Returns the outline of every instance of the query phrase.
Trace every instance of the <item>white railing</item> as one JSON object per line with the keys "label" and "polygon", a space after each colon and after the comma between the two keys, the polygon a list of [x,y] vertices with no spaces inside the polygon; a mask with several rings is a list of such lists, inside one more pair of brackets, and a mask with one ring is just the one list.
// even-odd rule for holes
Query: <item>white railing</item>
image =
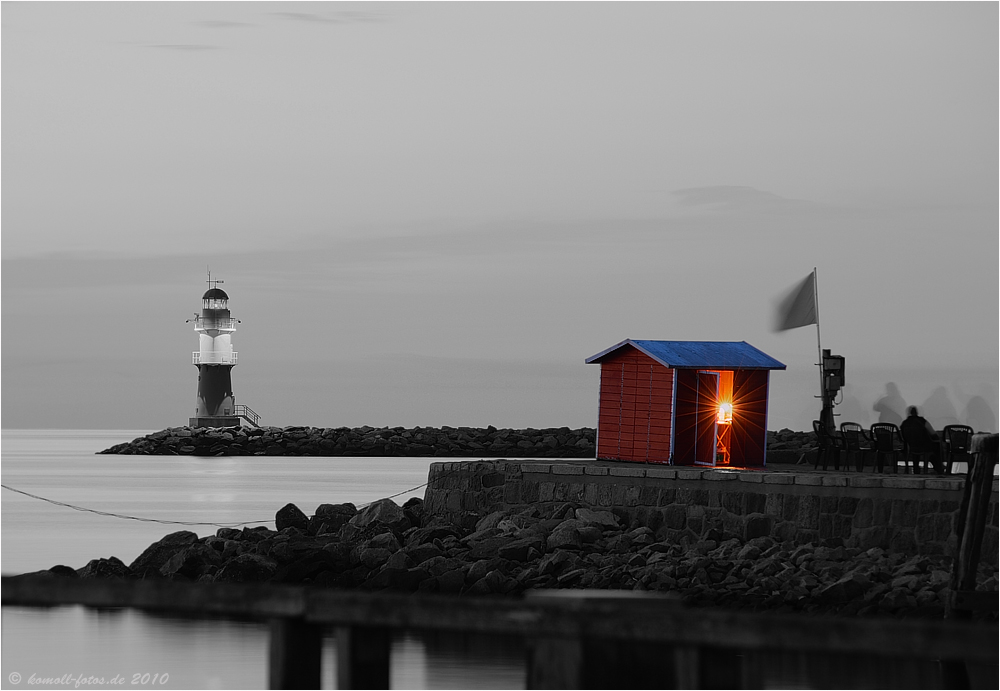
{"label": "white railing", "polygon": [[206,319],[199,316],[193,319],[195,331],[208,330],[235,331],[238,320],[234,318]]}
{"label": "white railing", "polygon": [[200,351],[194,351],[192,355],[192,363],[196,365],[203,364],[223,364],[236,365],[238,353],[234,351],[228,354],[222,353],[208,353],[203,359]]}

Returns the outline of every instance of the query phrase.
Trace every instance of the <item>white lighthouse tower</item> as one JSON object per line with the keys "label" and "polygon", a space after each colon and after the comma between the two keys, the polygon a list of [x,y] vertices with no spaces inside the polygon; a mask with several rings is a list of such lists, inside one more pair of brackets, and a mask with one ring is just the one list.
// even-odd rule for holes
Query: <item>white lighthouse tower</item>
{"label": "white lighthouse tower", "polygon": [[203,295],[201,312],[187,322],[194,322],[194,329],[199,335],[199,350],[193,352],[192,361],[198,369],[198,391],[195,417],[190,418],[189,427],[228,427],[241,425],[241,419],[257,427],[259,417],[245,406],[236,406],[231,379],[231,370],[237,363],[237,352],[233,350],[231,336],[238,321],[231,316],[228,306],[228,294],[217,286],[224,281],[212,279],[209,271],[208,280],[209,288]]}

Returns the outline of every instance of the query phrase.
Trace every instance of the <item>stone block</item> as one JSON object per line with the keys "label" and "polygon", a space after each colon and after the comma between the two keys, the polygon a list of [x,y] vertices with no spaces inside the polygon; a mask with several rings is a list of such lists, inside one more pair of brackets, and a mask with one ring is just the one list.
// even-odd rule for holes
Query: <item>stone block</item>
{"label": "stone block", "polygon": [[687,512],[685,507],[680,505],[671,505],[662,510],[664,524],[667,528],[680,530],[685,527],[687,519]]}
{"label": "stone block", "polygon": [[481,486],[485,489],[502,486],[506,479],[505,474],[494,472],[481,474],[480,476]]}
{"label": "stone block", "polygon": [[748,514],[753,513],[765,513],[768,495],[757,492],[747,492],[745,495],[745,509],[744,513]]}
{"label": "stone block", "polygon": [[925,488],[931,490],[945,490],[962,491],[965,481],[961,478],[927,478],[925,481]]}
{"label": "stone block", "polygon": [[822,513],[819,517],[819,528],[818,530],[820,539],[826,539],[834,537],[834,514],[826,513]]}
{"label": "stone block", "polygon": [[822,475],[822,485],[826,487],[844,487],[848,486],[848,477],[843,475]]}
{"label": "stone block", "polygon": [[942,513],[934,516],[934,540],[944,544],[951,535],[953,530],[953,515]]}
{"label": "stone block", "polygon": [[645,506],[654,507],[658,505],[659,494],[660,490],[657,486],[643,485],[640,488],[639,504]]}
{"label": "stone block", "polygon": [[521,494],[522,502],[529,504],[538,502],[540,493],[539,490],[539,483],[535,482],[523,482],[521,489]]}
{"label": "stone block", "polygon": [[923,514],[918,517],[916,526],[914,530],[914,538],[919,543],[932,542],[935,538],[935,515],[931,514]]}
{"label": "stone block", "polygon": [[867,476],[857,475],[855,476],[850,476],[848,480],[848,486],[858,488],[871,488],[882,487],[883,478]]}
{"label": "stone block", "polygon": [[722,508],[731,513],[739,515],[745,513],[745,493],[738,491],[728,491],[720,493],[720,501]]}
{"label": "stone block", "polygon": [[882,487],[888,489],[924,489],[924,478],[906,477],[886,477],[882,479]]}
{"label": "stone block", "polygon": [[676,497],[676,502],[686,504],[695,504],[705,506],[708,504],[708,491],[700,489],[695,489],[688,487],[677,488]]}
{"label": "stone block", "polygon": [[519,504],[524,501],[521,493],[522,483],[520,482],[512,481],[506,483],[504,489],[504,503],[511,505]]}
{"label": "stone block", "polygon": [[677,470],[673,468],[646,468],[646,477],[649,478],[676,479],[677,475]]}
{"label": "stone block", "polygon": [[849,539],[853,531],[853,515],[838,515],[834,517],[835,533],[835,537],[839,537],[845,540]]}
{"label": "stone block", "polygon": [[686,512],[688,517],[696,516],[700,517],[704,516],[706,512],[706,508],[704,505],[696,504],[689,504],[686,508]]}
{"label": "stone block", "polygon": [[556,475],[584,475],[584,466],[580,465],[559,464],[551,466],[552,473]]}
{"label": "stone block", "polygon": [[919,515],[939,512],[939,502],[935,500],[920,500],[918,509]]}
{"label": "stone block", "polygon": [[528,463],[523,463],[521,466],[521,473],[550,473],[551,464]]}
{"label": "stone block", "polygon": [[737,475],[740,482],[755,483],[762,483],[766,473],[758,472],[742,472]]}
{"label": "stone block", "polygon": [[668,506],[676,502],[676,488],[672,487],[663,487],[660,491],[658,502],[659,506]]}
{"label": "stone block", "polygon": [[858,503],[854,513],[852,523],[855,528],[868,528],[873,524],[874,514],[874,503],[872,499],[868,498],[862,498]]}
{"label": "stone block", "polygon": [[772,473],[764,475],[764,484],[789,485],[794,484],[795,475],[790,474],[780,473]]}
{"label": "stone block", "polygon": [[599,486],[594,483],[588,483],[584,485],[584,499],[585,503],[595,506],[599,504]]}
{"label": "stone block", "polygon": [[609,468],[609,476],[626,477],[637,477],[641,478],[646,476],[646,469],[640,466],[636,467],[622,466],[614,466]]}
{"label": "stone block", "polygon": [[889,523],[896,527],[911,528],[916,526],[918,511],[918,502],[915,500],[892,500],[891,505],[891,511]]}
{"label": "stone block", "polygon": [[721,507],[721,494],[723,493],[715,489],[706,490],[707,494],[707,506],[714,507],[718,508]]}
{"label": "stone block", "polygon": [[694,469],[677,469],[677,480],[701,480],[703,470]]}
{"label": "stone block", "polygon": [[812,531],[818,530],[818,527],[821,503],[820,498],[814,495],[799,496],[798,509],[798,517],[797,521],[800,529]]}
{"label": "stone block", "polygon": [[912,528],[900,528],[891,533],[888,550],[905,554],[914,554],[918,552],[917,542],[914,538],[914,533]]}
{"label": "stone block", "polygon": [[625,495],[624,506],[629,507],[634,507],[640,505],[640,496],[641,488],[638,486],[628,486],[625,491]]}
{"label": "stone block", "polygon": [[609,469],[605,466],[597,466],[587,465],[583,466],[585,475],[605,476],[608,475]]}
{"label": "stone block", "polygon": [[764,513],[775,516],[780,516],[784,495],[778,492],[773,492],[766,495],[765,508]]}
{"label": "stone block", "polygon": [[795,476],[794,484],[798,485],[817,486],[822,486],[824,476],[817,474],[813,474],[811,475],[799,475]]}
{"label": "stone block", "polygon": [[702,476],[702,480],[715,481],[734,481],[738,480],[738,474],[732,471],[720,470],[704,470]]}
{"label": "stone block", "polygon": [[783,520],[789,521],[793,521],[797,519],[798,513],[799,501],[800,497],[796,495],[787,495],[783,498],[782,507],[780,515]]}
{"label": "stone block", "polygon": [[584,483],[573,482],[566,485],[566,500],[570,501],[579,502],[583,500],[584,494]]}
{"label": "stone block", "polygon": [[609,507],[614,505],[613,498],[614,500],[614,485],[599,485],[598,500],[598,505],[604,507]]}
{"label": "stone block", "polygon": [[838,514],[846,516],[853,516],[857,509],[860,500],[856,497],[844,496],[846,497],[840,497],[838,503]]}
{"label": "stone block", "polygon": [[567,501],[567,485],[563,482],[555,482],[554,485],[552,497],[554,501]]}
{"label": "stone block", "polygon": [[553,501],[554,499],[554,493],[556,485],[554,482],[542,482],[538,484],[539,490],[539,495],[538,500],[542,502]]}
{"label": "stone block", "polygon": [[882,499],[878,499],[873,502],[873,525],[887,525],[890,520],[892,504],[890,500]]}

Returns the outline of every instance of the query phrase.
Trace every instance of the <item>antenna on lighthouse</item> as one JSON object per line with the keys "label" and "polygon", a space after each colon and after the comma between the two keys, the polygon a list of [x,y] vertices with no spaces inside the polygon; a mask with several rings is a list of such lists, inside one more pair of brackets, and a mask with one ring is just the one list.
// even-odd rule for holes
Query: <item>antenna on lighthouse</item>
{"label": "antenna on lighthouse", "polygon": [[210,289],[217,288],[218,284],[224,283],[224,280],[217,279],[213,281],[211,278],[210,268],[206,267],[207,268],[208,280],[207,280]]}

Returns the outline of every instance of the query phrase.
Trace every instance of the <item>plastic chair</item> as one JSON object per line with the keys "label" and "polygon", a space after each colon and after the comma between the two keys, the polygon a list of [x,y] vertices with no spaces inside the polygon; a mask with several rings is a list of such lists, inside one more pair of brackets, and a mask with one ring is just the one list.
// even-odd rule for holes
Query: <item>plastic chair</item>
{"label": "plastic chair", "polygon": [[898,455],[903,453],[904,445],[898,426],[892,423],[873,423],[870,429],[871,440],[876,459],[876,471],[882,473],[885,459],[890,458],[892,471],[898,474]]}
{"label": "plastic chair", "polygon": [[953,474],[953,462],[958,461],[963,461],[967,463],[967,473],[971,472],[973,457],[969,450],[974,432],[972,427],[965,425],[946,425],[943,430],[942,435],[944,443],[944,449],[943,460],[946,465],[946,474]]}
{"label": "plastic chair", "polygon": [[841,435],[845,451],[845,464],[850,468],[850,461],[854,459],[857,472],[863,472],[866,453],[872,450],[870,439],[861,425],[853,422],[842,422],[840,426]]}
{"label": "plastic chair", "polygon": [[826,470],[831,456],[833,460],[834,468],[839,471],[840,455],[842,444],[839,435],[831,435],[818,420],[813,420],[813,430],[817,437],[819,444],[819,448],[814,469],[817,469],[822,459],[823,469]]}

